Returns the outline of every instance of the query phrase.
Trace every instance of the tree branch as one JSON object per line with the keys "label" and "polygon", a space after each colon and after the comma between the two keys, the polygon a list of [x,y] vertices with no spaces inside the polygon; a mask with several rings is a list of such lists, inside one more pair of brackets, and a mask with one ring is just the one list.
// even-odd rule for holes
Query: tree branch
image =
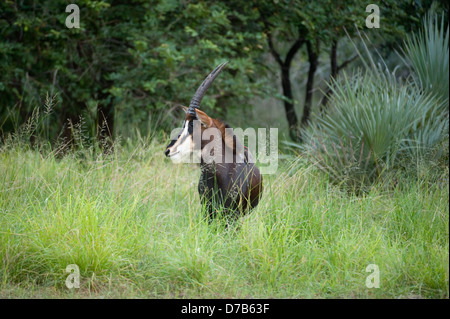
{"label": "tree branch", "polygon": [[293,58],[297,52],[302,46],[305,42],[305,40],[303,39],[297,39],[297,40],[290,49],[286,56],[285,61],[284,63],[286,67],[289,67]]}
{"label": "tree branch", "polygon": [[[336,78],[340,70],[344,68],[350,63],[355,60],[358,56],[357,54],[346,60],[340,65],[337,65],[337,42],[333,42],[332,48],[331,51],[331,68],[330,81],[331,85],[334,85],[332,81],[332,80]],[[332,94],[333,90],[329,87],[325,93],[320,103],[320,111],[322,112],[325,105],[326,105]]]}
{"label": "tree branch", "polygon": [[345,61],[340,65],[337,68],[337,72],[338,72],[342,69],[346,67],[349,63],[353,62],[358,56],[356,53],[355,55]]}
{"label": "tree branch", "polygon": [[271,33],[268,32],[267,35],[268,39],[268,43],[270,50],[271,53],[279,65],[282,67],[284,63],[283,62],[280,56],[276,50],[275,49],[273,45],[273,43],[271,37]]}

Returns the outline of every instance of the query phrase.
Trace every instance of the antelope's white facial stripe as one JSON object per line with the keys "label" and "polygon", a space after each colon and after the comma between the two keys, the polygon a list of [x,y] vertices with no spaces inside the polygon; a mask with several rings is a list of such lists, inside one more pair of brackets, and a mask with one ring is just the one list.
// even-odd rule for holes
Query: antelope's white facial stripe
{"label": "antelope's white facial stripe", "polygon": [[194,147],[192,136],[189,132],[189,122],[185,121],[183,128],[176,142],[171,146],[170,151],[168,156],[175,162],[183,162],[187,159],[189,159],[190,155],[193,151]]}

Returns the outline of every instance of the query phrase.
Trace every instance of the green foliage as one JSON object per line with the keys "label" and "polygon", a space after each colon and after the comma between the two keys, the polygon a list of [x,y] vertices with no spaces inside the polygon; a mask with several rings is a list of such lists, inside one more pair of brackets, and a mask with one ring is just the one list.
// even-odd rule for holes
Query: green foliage
{"label": "green foliage", "polygon": [[[182,112],[176,112],[176,106],[188,103],[196,87],[212,67],[225,60],[230,60],[224,75],[220,77],[205,98],[202,107],[225,119],[229,108],[244,109],[256,95],[274,95],[276,88],[268,83],[267,35],[271,32],[282,55],[289,49],[287,44],[299,38],[314,42],[314,50],[320,53],[345,35],[344,28],[353,33],[353,25],[363,26],[367,14],[359,1],[305,1],[301,0],[265,1],[160,1],[82,0],[76,3],[80,9],[80,29],[69,29],[65,26],[67,2],[61,0],[27,1],[16,2],[7,0],[0,3],[0,90],[2,97],[0,113],[0,132],[2,136],[17,129],[31,117],[36,107],[43,105],[47,93],[51,96],[58,92],[58,101],[48,119],[51,124],[46,130],[46,136],[52,144],[59,137],[69,141],[74,139],[71,127],[82,124],[89,139],[119,136],[127,138],[142,134],[152,136],[159,130],[169,131]],[[429,5],[428,1],[398,4],[390,0],[383,2],[384,9],[381,21],[384,27],[378,31],[397,37],[414,28],[417,19]]]}
{"label": "green foliage", "polygon": [[199,1],[186,3],[175,1],[85,1],[76,2],[80,9],[80,29],[68,29],[65,25],[67,3],[63,1],[40,1],[31,5],[25,3],[1,2],[0,7],[0,88],[2,95],[0,126],[3,133],[12,131],[29,118],[37,105],[43,105],[43,99],[48,91],[52,95],[58,91],[60,102],[53,111],[50,138],[54,138],[68,125],[67,118],[74,124],[80,122],[81,117],[90,136],[94,138],[105,117],[111,130],[126,137],[137,129],[146,133],[153,122],[148,118],[162,112],[169,114],[161,119],[159,126],[171,121],[173,107],[182,104],[188,104],[198,85],[213,67],[224,60],[230,60],[225,76],[218,78],[202,105],[205,109],[217,108],[225,114],[227,105],[245,105],[249,98],[262,92],[264,79],[257,76],[261,65],[263,36],[250,28],[253,11],[243,15],[233,8],[233,4],[219,1]]}
{"label": "green foliage", "polygon": [[421,87],[424,91],[435,95],[444,102],[442,106],[446,109],[448,108],[449,94],[449,30],[448,24],[445,25],[444,15],[442,15],[440,21],[437,15],[428,15],[425,19],[423,25],[423,29],[419,32],[407,38],[404,51],[405,57],[410,64],[415,76],[415,80]]}
{"label": "green foliage", "polygon": [[449,102],[449,29],[442,14],[440,21],[438,15],[430,13],[424,20],[423,25],[423,29],[409,37],[405,42],[404,49],[404,57],[410,65],[412,73],[413,80],[416,86],[426,94],[435,97],[437,101],[434,107],[414,128],[405,144],[414,163],[419,160],[434,163],[438,162],[443,158],[448,159],[449,144],[448,146],[449,122],[448,112]]}
{"label": "green foliage", "polygon": [[[266,19],[267,25],[277,33],[277,40],[281,42],[288,42],[298,38],[303,38],[324,43],[323,48],[327,49],[333,41],[337,41],[346,35],[345,29],[352,34],[356,33],[355,27],[360,29],[365,28],[365,21],[368,14],[365,10],[367,4],[357,0],[344,1],[322,0],[317,1],[299,0],[261,1],[257,0],[252,3],[258,10],[262,19]],[[382,12],[380,16],[380,23],[383,27],[375,31],[384,35],[390,41],[403,37],[408,32],[415,29],[422,15],[431,4],[424,2],[400,2],[392,0],[388,0],[379,5]]]}

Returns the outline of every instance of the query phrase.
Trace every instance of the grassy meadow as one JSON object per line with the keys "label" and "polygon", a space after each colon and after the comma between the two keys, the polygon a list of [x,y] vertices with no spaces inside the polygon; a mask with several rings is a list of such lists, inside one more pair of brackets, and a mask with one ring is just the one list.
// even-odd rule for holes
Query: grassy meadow
{"label": "grassy meadow", "polygon": [[[60,156],[54,152],[45,152],[12,145],[3,148],[0,152],[0,298],[449,298],[449,200],[448,170],[443,172],[441,182],[432,182],[424,178],[399,175],[394,181],[375,184],[366,192],[356,195],[330,183],[327,177],[300,158],[280,160],[277,174],[264,176],[264,194],[258,207],[232,227],[226,227],[219,221],[210,225],[203,219],[197,191],[199,168],[189,164],[175,165],[163,156],[164,145],[156,142],[127,149],[118,147],[109,155],[95,155],[88,149]],[[68,289],[64,283],[69,274],[65,270],[70,263],[79,266],[81,278],[80,288]],[[365,272],[370,263],[379,266],[379,288],[367,288],[365,279],[373,272]]]}
{"label": "grassy meadow", "polygon": [[[435,1],[383,1],[371,9],[359,1],[347,1],[345,6],[331,1],[180,1],[81,1],[81,29],[66,24],[80,15],[68,13],[65,1],[0,1],[0,248],[0,298],[257,298],[449,299],[449,44],[448,5]],[[193,99],[210,117],[224,120],[234,128],[278,128],[279,157],[277,174],[264,175],[262,198],[255,210],[230,225],[220,218],[208,224],[197,190],[200,170],[197,164],[174,164],[163,155],[171,130],[181,126],[185,115],[180,107]],[[207,93],[209,80],[201,82],[209,72],[214,80],[226,60],[229,64]],[[74,282],[72,268],[79,269],[79,287],[70,287]]]}

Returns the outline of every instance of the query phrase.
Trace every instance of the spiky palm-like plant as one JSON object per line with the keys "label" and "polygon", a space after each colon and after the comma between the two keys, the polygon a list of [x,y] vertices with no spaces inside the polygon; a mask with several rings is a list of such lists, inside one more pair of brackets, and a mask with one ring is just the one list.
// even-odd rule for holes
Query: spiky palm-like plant
{"label": "spiky palm-like plant", "polygon": [[399,82],[393,73],[375,63],[372,54],[363,41],[365,51],[364,55],[357,51],[366,68],[353,74],[345,73],[330,86],[333,93],[325,113],[313,117],[309,128],[304,131],[305,142],[301,147],[306,155],[310,158],[336,182],[358,187],[369,183],[395,168],[402,167],[425,160],[437,161],[448,152],[448,31],[444,32],[443,18],[439,27],[437,17],[425,19],[424,30],[408,39],[405,44],[406,61],[410,61],[414,74],[409,82]]}
{"label": "spiky palm-like plant", "polygon": [[424,21],[423,28],[420,32],[413,34],[405,40],[404,51],[403,49],[405,59],[410,65],[414,73],[414,79],[425,92],[433,94],[444,102],[443,106],[448,108],[449,96],[449,27],[445,25],[444,16],[439,20],[438,16],[429,14]]}

